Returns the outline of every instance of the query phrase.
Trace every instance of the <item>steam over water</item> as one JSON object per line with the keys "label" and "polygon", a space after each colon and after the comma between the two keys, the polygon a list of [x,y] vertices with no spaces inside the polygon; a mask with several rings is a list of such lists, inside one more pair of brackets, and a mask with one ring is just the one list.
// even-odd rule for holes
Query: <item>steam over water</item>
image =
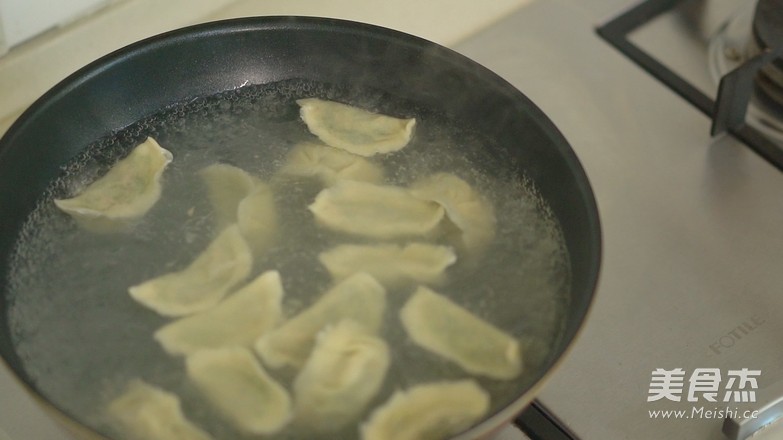
{"label": "steam over water", "polygon": [[[499,228],[494,243],[479,258],[462,258],[447,271],[448,281],[434,289],[522,340],[525,373],[515,381],[478,380],[492,395],[493,411],[505,406],[529,386],[560,334],[570,284],[567,257],[559,227],[549,216],[545,203],[521,177],[511,161],[492,150],[492,143],[469,128],[380,92],[364,90],[360,93],[295,80],[271,85],[247,87],[173,107],[92,144],[51,185],[19,235],[10,273],[10,321],[16,348],[35,387],[59,408],[104,433],[114,433],[103,413],[106,403],[122,391],[127,381],[138,377],[181,396],[186,416],[219,439],[242,438],[207,405],[185,376],[182,358],[169,357],[151,337],[155,330],[170,321],[132,301],[126,289],[147,279],[186,267],[214,236],[211,208],[196,170],[217,162],[235,165],[270,182],[292,146],[302,140],[315,140],[300,120],[295,99],[312,96],[342,101],[400,117],[417,117],[417,128],[412,143],[400,152],[371,159],[385,166],[388,184],[405,185],[422,176],[445,170],[465,179],[494,204]],[[175,155],[164,174],[162,199],[130,233],[99,235],[80,230],[69,217],[55,208],[51,199],[71,197],[149,135]],[[282,228],[277,246],[255,265],[254,275],[273,268],[280,271],[285,288],[284,309],[289,317],[306,307],[330,285],[329,275],[317,260],[317,254],[339,243],[361,241],[317,228],[307,207],[321,188],[318,183],[304,179],[273,182]],[[370,408],[384,402],[391,392],[423,381],[470,377],[456,366],[415,346],[407,337],[396,314],[415,286],[388,291],[387,317],[381,334],[392,347],[392,365],[384,386]],[[316,438],[292,425],[273,439]],[[269,371],[288,387],[295,371],[285,369]],[[356,438],[356,425],[322,438]]]}

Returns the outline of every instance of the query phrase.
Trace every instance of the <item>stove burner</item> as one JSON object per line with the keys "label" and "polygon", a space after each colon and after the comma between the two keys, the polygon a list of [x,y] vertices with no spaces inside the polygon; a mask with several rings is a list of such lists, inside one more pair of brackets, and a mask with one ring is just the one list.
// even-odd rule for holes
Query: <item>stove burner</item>
{"label": "stove burner", "polygon": [[[666,64],[630,38],[631,34],[653,22],[659,17],[691,9],[699,9],[706,0],[645,0],[596,29],[598,34],[625,55],[713,120],[713,135],[727,131],[783,172],[783,93],[779,88],[783,83],[783,45],[774,46],[780,40],[783,5],[783,0],[745,0],[738,2],[739,12],[729,17],[710,41],[708,49],[709,68],[715,85],[721,83],[716,97],[711,96],[675,71],[672,64]],[[754,29],[754,6],[760,7],[760,18]],[[754,80],[761,67],[766,67],[761,75],[762,80]]]}
{"label": "stove burner", "polygon": [[[779,47],[783,44],[783,0],[759,0],[754,16],[752,29],[755,46],[759,53]],[[757,82],[757,85],[762,93],[783,108],[783,59],[777,59],[761,69]]]}
{"label": "stove burner", "polygon": [[[776,43],[783,33],[783,0],[760,0],[755,6],[749,3],[744,7],[740,8],[724,23],[710,40],[708,51],[709,71],[716,86],[723,77],[758,56],[776,47]],[[772,138],[783,141],[783,60],[778,59],[761,67],[753,80],[751,97],[747,107],[747,119],[751,121],[762,131]]]}
{"label": "stove burner", "polygon": [[[764,49],[770,49],[783,43],[783,0],[759,0],[755,11],[753,22],[753,34],[759,46]],[[777,60],[778,63],[783,64],[783,60]]]}

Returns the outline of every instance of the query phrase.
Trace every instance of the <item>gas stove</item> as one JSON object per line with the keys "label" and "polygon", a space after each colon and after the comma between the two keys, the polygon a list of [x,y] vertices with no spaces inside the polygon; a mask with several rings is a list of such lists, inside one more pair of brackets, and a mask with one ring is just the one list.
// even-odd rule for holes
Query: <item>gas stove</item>
{"label": "gas stove", "polygon": [[[721,101],[718,92],[722,72],[714,66],[726,63],[755,58],[752,46],[739,46],[743,54],[734,61],[731,49],[718,51],[724,30],[745,15],[755,15],[756,1],[554,1],[535,3],[459,46],[460,50],[507,78],[541,107],[563,131],[584,164],[596,192],[604,229],[604,264],[595,307],[584,332],[563,366],[546,386],[539,399],[579,439],[724,439],[723,429],[733,438],[742,438],[753,425],[766,425],[779,415],[752,411],[774,406],[779,395],[783,352],[776,343],[783,327],[778,317],[783,310],[783,299],[778,293],[783,278],[777,262],[783,240],[777,225],[783,214],[783,180],[776,157],[781,145],[774,131],[773,107],[755,80],[736,89],[749,91],[747,116],[738,123],[730,117],[724,128],[730,133],[712,137],[714,101]],[[746,25],[745,42],[756,40],[752,25]],[[760,435],[781,438],[773,424]]]}
{"label": "gas stove", "polygon": [[[313,2],[272,7],[255,1],[221,2],[221,11],[203,11],[188,22],[253,14],[313,14],[368,21],[424,36],[451,47],[495,71],[531,98],[563,132],[585,167],[598,201],[604,236],[603,268],[595,303],[582,334],[529,411],[517,419],[532,439],[711,439],[738,438],[778,417],[774,412],[755,412],[774,405],[783,394],[783,352],[778,341],[783,332],[780,259],[783,243],[779,225],[783,215],[782,139],[779,94],[781,60],[773,56],[781,29],[779,0],[535,0],[494,2],[477,10],[467,2],[437,2],[452,20],[444,20],[436,6],[424,6],[423,15],[414,14],[418,3],[393,0],[386,17],[348,0],[327,7]],[[0,440],[6,430],[11,439],[61,440],[65,438],[14,385],[0,380]],[[0,91],[13,93],[18,107],[46,90],[42,82],[24,91],[13,90],[0,58]],[[781,438],[781,428],[772,424],[754,438]],[[39,71],[59,80],[58,66],[52,62]],[[176,10],[169,10],[171,28],[186,24]],[[516,439],[523,436],[510,426],[501,438]],[[0,108],[3,117],[10,118],[19,108]],[[716,111],[715,102],[741,104]],[[722,93],[718,93],[721,78],[740,70],[724,82]],[[432,23],[452,23],[463,32]],[[147,29],[149,35],[165,28]],[[145,35],[127,35],[131,41]]]}
{"label": "gas stove", "polygon": [[[728,131],[777,167],[783,169],[783,0],[751,0],[742,2],[721,0],[652,0],[641,3],[598,29],[599,34],[640,66],[680,95],[713,120],[711,134],[716,135]],[[665,40],[673,45],[663,47],[661,42]]]}

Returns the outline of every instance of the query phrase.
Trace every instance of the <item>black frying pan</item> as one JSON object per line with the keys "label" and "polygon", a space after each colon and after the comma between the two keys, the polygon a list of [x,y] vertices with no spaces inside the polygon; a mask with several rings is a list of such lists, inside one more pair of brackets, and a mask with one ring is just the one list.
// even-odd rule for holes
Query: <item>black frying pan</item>
{"label": "black frying pan", "polygon": [[14,373],[41,400],[45,402],[29,379],[9,335],[6,292],[9,256],[21,226],[51,180],[61,174],[61,167],[91,143],[175,103],[230,90],[245,84],[261,84],[294,78],[379,90],[470,125],[495,141],[496,154],[514,159],[506,162],[519,168],[512,171],[530,178],[559,221],[570,256],[572,283],[565,327],[532,386],[520,393],[519,398],[458,438],[472,438],[485,435],[526,407],[542,378],[552,369],[578,332],[590,306],[599,271],[601,235],[597,211],[590,185],[572,149],[550,120],[520,92],[492,72],[450,50],[412,36],[372,26],[336,20],[308,18],[268,17],[226,21],[201,25],[150,38],[109,55],[89,65],[53,88],[28,109],[0,140],[0,274],[0,354]]}

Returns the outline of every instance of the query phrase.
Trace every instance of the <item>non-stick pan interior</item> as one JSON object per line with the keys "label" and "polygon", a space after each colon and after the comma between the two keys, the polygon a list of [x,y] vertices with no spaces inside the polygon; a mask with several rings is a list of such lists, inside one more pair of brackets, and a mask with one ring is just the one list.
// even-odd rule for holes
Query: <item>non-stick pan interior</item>
{"label": "non-stick pan interior", "polygon": [[334,20],[301,18],[254,18],[203,25],[149,39],[104,58],[78,72],[43,96],[16,122],[0,142],[0,267],[4,277],[0,281],[0,310],[4,311],[0,328],[0,354],[23,380],[28,379],[12,344],[7,321],[6,275],[9,256],[20,228],[49,183],[61,173],[61,167],[91,143],[160,110],[187,101],[244,86],[300,78],[330,84],[385,91],[398,98],[447,116],[452,121],[468,123],[494,141],[500,156],[508,156],[521,175],[531,179],[562,228],[571,263],[571,296],[563,333],[539,377],[543,376],[576,335],[589,306],[597,278],[600,256],[600,232],[595,204],[586,176],[567,142],[542,112],[513,87],[484,68],[440,46],[399,33],[365,25]]}

